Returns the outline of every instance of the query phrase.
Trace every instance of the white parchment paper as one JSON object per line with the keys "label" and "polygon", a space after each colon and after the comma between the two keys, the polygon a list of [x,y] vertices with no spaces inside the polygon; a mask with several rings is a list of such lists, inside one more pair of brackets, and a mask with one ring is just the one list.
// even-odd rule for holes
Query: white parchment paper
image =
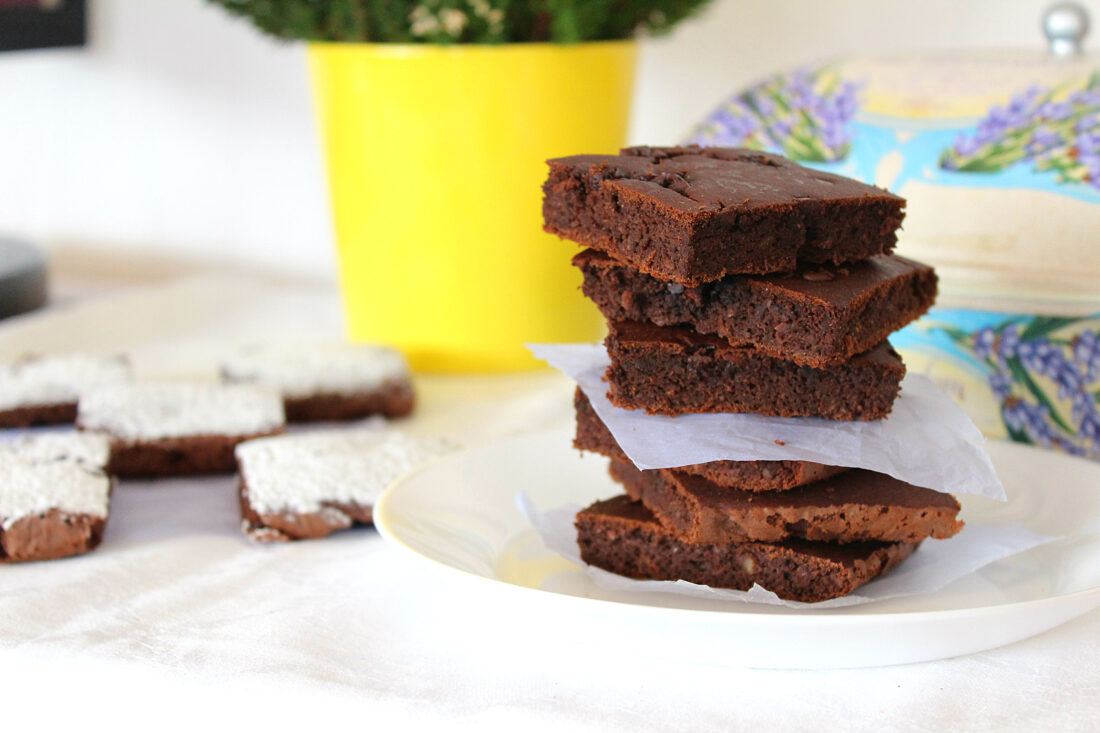
{"label": "white parchment paper", "polygon": [[878,471],[918,486],[955,494],[974,494],[1005,501],[1004,489],[983,446],[984,437],[963,410],[927,378],[909,373],[902,382],[902,390],[888,418],[875,421],[835,421],[816,418],[781,418],[747,414],[718,413],[669,417],[614,407],[606,398],[607,386],[603,378],[610,361],[603,346],[596,344],[531,344],[530,351],[577,382],[622,449],[640,469],[665,468],[722,460],[799,460]]}
{"label": "white parchment paper", "polygon": [[761,603],[786,607],[822,609],[856,605],[893,598],[933,592],[992,563],[1058,539],[1041,535],[1018,525],[968,523],[962,532],[946,540],[927,539],[916,552],[888,574],[861,587],[848,596],[812,603],[785,600],[757,584],[747,591],[710,587],[681,580],[673,581],[637,580],[614,574],[584,563],[580,556],[574,519],[581,507],[574,505],[557,507],[543,511],[521,491],[516,498],[517,506],[532,524],[545,545],[552,551],[582,567],[595,584],[608,590],[640,592],[651,591],[672,593],[702,598]]}

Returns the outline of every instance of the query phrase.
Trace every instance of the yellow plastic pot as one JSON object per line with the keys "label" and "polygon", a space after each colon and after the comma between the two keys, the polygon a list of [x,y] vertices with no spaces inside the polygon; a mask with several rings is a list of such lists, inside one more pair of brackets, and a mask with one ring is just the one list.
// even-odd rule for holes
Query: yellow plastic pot
{"label": "yellow plastic pot", "polygon": [[577,248],[541,230],[541,190],[546,158],[577,153],[615,151],[625,140],[636,55],[635,43],[627,41],[570,45],[534,44],[445,46],[311,43],[309,59],[326,155],[339,255],[341,285],[349,335],[355,341],[388,343],[403,350],[415,369],[426,371],[496,371],[528,368],[538,365],[523,347],[523,342],[595,340],[604,326],[595,308],[579,292],[580,276],[568,262]]}

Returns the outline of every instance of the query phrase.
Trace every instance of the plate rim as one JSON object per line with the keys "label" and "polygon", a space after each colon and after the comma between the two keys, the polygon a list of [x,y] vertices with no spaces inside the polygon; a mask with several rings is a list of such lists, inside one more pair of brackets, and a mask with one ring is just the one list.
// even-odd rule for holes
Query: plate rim
{"label": "plate rim", "polygon": [[[895,611],[880,613],[852,613],[851,609],[876,603],[833,608],[784,608],[784,613],[748,612],[740,610],[740,604],[750,604],[759,608],[769,604],[729,600],[730,609],[706,609],[657,606],[610,599],[576,595],[522,585],[457,567],[425,554],[408,544],[395,534],[389,524],[389,504],[404,485],[435,464],[467,454],[493,450],[515,442],[535,441],[546,436],[563,434],[563,429],[545,429],[464,448],[439,457],[403,475],[390,484],[376,502],[374,508],[374,525],[386,542],[435,568],[483,581],[498,589],[512,588],[541,595],[531,597],[548,597],[600,604],[601,611],[624,606],[640,612],[660,616],[671,613],[681,618],[684,614],[707,614],[707,618],[728,617],[744,621],[747,617],[760,624],[819,624],[823,622],[839,626],[854,624],[927,621],[961,615],[986,617],[1035,608],[1054,603],[1073,603],[1100,595],[1100,584],[1068,593],[1021,601],[988,604],[963,608],[922,611]],[[1029,452],[1036,451],[1075,463],[1079,461],[1095,468],[1097,464],[1086,459],[1015,442],[986,440],[1002,445],[1012,451]],[[1100,607],[1099,597],[1094,607]]]}

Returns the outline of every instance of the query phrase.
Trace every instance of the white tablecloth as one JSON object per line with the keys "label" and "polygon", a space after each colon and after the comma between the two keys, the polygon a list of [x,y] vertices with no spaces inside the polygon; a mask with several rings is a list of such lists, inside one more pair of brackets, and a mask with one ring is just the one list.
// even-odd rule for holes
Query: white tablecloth
{"label": "white tablecloth", "polygon": [[[513,605],[466,578],[408,558],[369,529],[350,531],[327,540],[267,547],[249,544],[240,536],[233,479],[124,482],[115,495],[105,543],[93,554],[67,561],[0,567],[0,699],[8,727],[92,721],[161,727],[188,724],[274,728],[334,725],[436,724],[451,730],[731,730],[757,725],[773,730],[1089,729],[1100,729],[1100,612],[1016,645],[964,658],[883,669],[803,672],[721,668],[646,658],[643,637],[634,650],[556,634],[556,618],[535,604]],[[210,356],[227,342],[270,335],[338,335],[339,319],[334,295],[240,281],[198,279],[15,320],[0,325],[0,355],[50,348],[129,348],[142,374],[198,373],[209,368]],[[420,409],[407,428],[472,445],[534,430],[570,425],[572,385],[553,373],[497,377],[419,378]]]}

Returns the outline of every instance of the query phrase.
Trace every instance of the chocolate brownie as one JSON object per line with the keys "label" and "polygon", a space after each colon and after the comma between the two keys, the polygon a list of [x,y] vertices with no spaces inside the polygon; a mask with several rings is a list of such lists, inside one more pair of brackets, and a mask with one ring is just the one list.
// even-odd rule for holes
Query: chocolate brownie
{"label": "chocolate brownie", "polygon": [[896,566],[913,552],[920,543],[893,543],[871,542],[843,545],[790,539],[781,543],[732,543],[714,544],[686,542],[677,538],[657,521],[649,510],[623,495],[591,505],[577,514],[576,523],[582,559],[587,563],[617,574],[638,579],[671,580],[679,579],[713,587],[747,590],[755,583],[787,600],[817,602],[845,595]]}
{"label": "chocolate brownie", "polygon": [[618,260],[662,280],[691,287],[737,273],[768,273],[794,271],[800,262],[841,264],[891,252],[904,214],[905,200],[881,189],[835,175],[809,169],[776,155],[743,149],[682,147],[660,148],[638,147],[623,149],[619,155],[580,155],[549,160],[550,174],[544,185],[544,227],[547,231],[607,253]]}
{"label": "chocolate brownie", "polygon": [[81,554],[94,549],[101,541],[107,519],[112,482],[102,469],[107,453],[107,440],[101,436],[69,433],[28,437],[0,446],[0,563],[56,559]]}
{"label": "chocolate brownie", "polygon": [[906,368],[887,342],[842,364],[819,369],[767,356],[750,347],[734,347],[720,337],[698,334],[684,327],[660,327],[634,321],[610,322],[606,343],[611,361],[607,376],[610,387],[608,398],[615,406],[666,415],[711,412],[752,413],[784,417],[813,416],[836,420],[873,420],[887,416],[898,393]]}
{"label": "chocolate brownie", "polygon": [[382,415],[389,418],[397,418],[410,415],[416,402],[411,380],[394,380],[383,383],[373,390],[357,394],[323,393],[301,398],[284,397],[284,405],[288,422],[348,421],[374,415]]}
{"label": "chocolate brownie", "polygon": [[248,346],[226,357],[221,364],[221,374],[225,382],[253,384],[281,392],[288,423],[331,420],[350,420],[378,414],[390,417],[408,416],[414,406],[414,392],[407,363],[397,350],[381,346],[340,343],[303,343],[284,342]]}
{"label": "chocolate brownie", "polygon": [[628,461],[611,460],[610,474],[623,485],[631,499],[642,502],[668,530],[684,541],[710,543],[755,541],[776,542],[790,538],[845,543],[873,540],[915,542],[929,537],[944,538],[955,535],[963,526],[957,518],[960,507],[952,495],[917,487],[883,474],[860,469],[783,492],[748,492],[721,487],[703,478],[676,470],[664,469],[641,471]]}
{"label": "chocolate brownie", "polygon": [[281,433],[285,427],[282,401],[277,393],[255,387],[176,382],[145,382],[102,387],[82,395],[78,409],[78,428],[106,433],[111,443],[108,472],[120,476],[158,476],[217,473],[232,473],[235,467],[233,451],[238,443],[256,437]]}
{"label": "chocolate brownie", "polygon": [[35,425],[71,423],[76,419],[78,399],[81,393],[101,385],[129,381],[130,369],[127,359],[120,355],[98,356],[76,353],[66,354],[25,356],[10,363],[0,365],[0,427],[26,427]]}
{"label": "chocolate brownie", "polygon": [[138,440],[112,440],[111,453],[108,469],[112,474],[122,477],[143,477],[148,478],[170,476],[217,474],[229,474],[234,472],[234,449],[240,442],[279,433],[282,428],[250,433],[227,435],[210,434]]}
{"label": "chocolate brownie", "polygon": [[380,428],[337,431],[319,431],[252,440],[236,446],[236,456],[239,470],[242,531],[251,539],[264,542],[319,538],[356,524],[371,524],[374,503],[388,485],[405,473],[446,451],[449,446],[441,440],[406,436],[400,432]]}
{"label": "chocolate brownie", "polygon": [[583,293],[594,301],[608,320],[636,320],[663,326],[686,325],[701,333],[720,335],[735,345],[751,345],[766,355],[816,367],[838,365],[884,341],[888,335],[921,316],[934,303],[938,280],[931,267],[894,255],[879,256],[844,267],[824,266],[804,268],[794,274],[759,276],[734,275],[692,289],[658,280],[593,249],[574,256],[573,262],[583,273]]}
{"label": "chocolate brownie", "polygon": [[[788,460],[778,461],[737,461],[722,460],[676,467],[677,471],[703,477],[719,486],[747,491],[783,491],[848,471],[845,467],[829,466],[812,462]],[[574,445],[577,449],[594,452],[621,461],[630,461],[609,430],[596,413],[582,390],[578,387],[575,392],[574,400],[577,428]]]}

